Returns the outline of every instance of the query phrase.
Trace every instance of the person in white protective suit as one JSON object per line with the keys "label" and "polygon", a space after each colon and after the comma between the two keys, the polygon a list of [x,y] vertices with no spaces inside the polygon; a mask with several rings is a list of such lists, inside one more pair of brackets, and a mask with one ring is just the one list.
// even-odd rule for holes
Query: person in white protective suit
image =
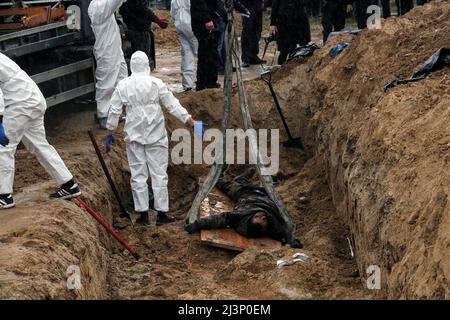
{"label": "person in white protective suit", "polygon": [[106,129],[106,122],[108,114],[108,110],[111,97],[118,82],[128,76],[128,70],[122,49],[122,44],[120,30],[115,18],[115,13],[126,0],[94,0],[89,4],[88,12],[95,37],[94,53],[97,64],[96,73],[96,89],[97,117],[101,128]]}
{"label": "person in white protective suit", "polygon": [[195,127],[202,122],[196,122],[186,110],[173,95],[162,81],[150,75],[150,68],[148,56],[140,50],[132,55],[130,64],[132,75],[120,82],[114,92],[111,102],[107,124],[109,132],[106,141],[106,150],[109,151],[113,135],[112,131],[117,128],[122,111],[124,105],[127,109],[124,131],[128,159],[131,175],[131,185],[135,209],[141,216],[136,222],[144,225],[149,224],[149,191],[147,182],[150,174],[154,199],[154,208],[157,212],[157,225],[176,221],[173,217],[168,216],[169,206],[169,199],[167,186],[168,180],[167,170],[169,157],[168,142],[168,137],[165,125],[165,119],[160,103],[166,108],[168,112],[183,122]]}
{"label": "person in white protective suit", "polygon": [[198,47],[198,42],[192,31],[190,9],[190,0],[172,0],[171,5],[171,15],[175,21],[175,25],[179,38],[181,49],[182,60],[181,61],[181,72],[183,89],[186,91],[191,91],[195,86],[195,72],[196,74],[195,65],[195,58],[197,57]]}
{"label": "person in white protective suit", "polygon": [[78,185],[73,181],[73,177],[54,148],[47,142],[44,125],[44,116],[47,106],[45,99],[35,82],[11,59],[0,53],[0,209],[6,209],[16,206],[12,197],[15,166],[15,154],[18,144],[22,141],[25,146],[38,160],[48,173],[61,187],[57,192],[51,194],[51,198],[62,198],[67,199],[82,195]]}

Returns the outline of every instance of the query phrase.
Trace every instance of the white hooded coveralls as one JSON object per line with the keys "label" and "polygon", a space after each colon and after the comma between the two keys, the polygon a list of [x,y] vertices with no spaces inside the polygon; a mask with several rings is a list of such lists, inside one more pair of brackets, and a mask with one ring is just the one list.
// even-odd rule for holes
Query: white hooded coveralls
{"label": "white hooded coveralls", "polygon": [[190,0],[172,0],[171,5],[171,15],[175,21],[175,25],[179,38],[181,49],[181,53],[182,57],[181,66],[182,84],[184,89],[190,89],[195,87],[195,60],[198,50],[198,42],[192,31],[190,9]]}
{"label": "white hooded coveralls", "polygon": [[108,110],[111,97],[118,82],[128,76],[128,70],[122,49],[122,44],[120,30],[115,18],[115,13],[126,0],[94,0],[89,4],[88,12],[95,37],[94,54],[97,62],[96,75],[96,90],[97,112],[98,118],[106,118],[108,115]]}
{"label": "white hooded coveralls", "polygon": [[13,61],[6,56],[0,53],[0,115],[3,115],[3,123],[6,134],[10,142],[6,147],[0,146],[0,194],[12,194],[13,188],[15,165],[15,160],[14,156],[18,145],[21,140],[30,153],[35,155],[40,163],[59,186],[71,180],[73,177],[56,151],[47,141],[44,126],[44,115],[47,107],[45,99],[35,82]]}
{"label": "white hooded coveralls", "polygon": [[168,181],[167,171],[169,154],[168,149],[168,138],[165,126],[165,120],[160,103],[174,116],[185,124],[191,116],[181,105],[160,79],[150,76],[150,67],[147,55],[141,51],[137,51],[131,58],[131,76],[119,82],[111,100],[107,125],[107,130],[113,130],[117,128],[124,104],[126,106],[125,139],[127,146],[127,153],[131,174],[131,185],[136,213],[149,211],[149,197],[147,181],[150,174],[154,196],[154,206],[157,211],[165,212],[169,211],[169,200],[167,187]]}

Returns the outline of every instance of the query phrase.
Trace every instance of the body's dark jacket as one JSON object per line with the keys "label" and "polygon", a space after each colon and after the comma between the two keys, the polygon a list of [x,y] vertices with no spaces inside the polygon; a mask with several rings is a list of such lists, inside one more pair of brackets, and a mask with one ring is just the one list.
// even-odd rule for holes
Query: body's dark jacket
{"label": "body's dark jacket", "polygon": [[156,22],[157,17],[154,13],[149,6],[149,0],[129,0],[123,4],[119,11],[125,22],[128,28],[142,32],[149,31],[150,29],[151,22]]}
{"label": "body's dark jacket", "polygon": [[264,212],[268,219],[268,226],[267,236],[273,239],[280,241],[284,244],[289,242],[291,237],[275,203],[269,197],[263,188],[258,187],[251,185],[247,179],[242,178],[230,182],[222,179],[217,183],[218,188],[225,193],[234,201],[235,205],[232,212],[228,212],[218,215],[211,216],[205,219],[199,220],[200,225],[200,229],[217,229],[224,228],[228,226],[233,228],[240,234],[248,238],[254,238],[260,236],[252,234],[248,227],[249,222],[257,212]]}

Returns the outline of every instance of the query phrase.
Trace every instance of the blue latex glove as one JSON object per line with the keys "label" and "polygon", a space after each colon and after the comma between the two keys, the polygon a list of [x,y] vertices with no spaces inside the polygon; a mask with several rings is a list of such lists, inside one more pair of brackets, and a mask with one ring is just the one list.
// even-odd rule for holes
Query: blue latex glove
{"label": "blue latex glove", "polygon": [[2,145],[4,147],[8,145],[9,144],[9,140],[7,136],[6,135],[3,125],[3,123],[0,123],[0,145]]}
{"label": "blue latex glove", "polygon": [[204,128],[208,125],[207,124],[201,121],[197,121],[194,125],[193,127],[194,133],[197,137],[203,140],[205,133],[206,129]]}
{"label": "blue latex glove", "polygon": [[106,153],[109,153],[111,149],[111,143],[115,141],[115,139],[114,134],[108,134],[106,138],[105,146],[106,150]]}

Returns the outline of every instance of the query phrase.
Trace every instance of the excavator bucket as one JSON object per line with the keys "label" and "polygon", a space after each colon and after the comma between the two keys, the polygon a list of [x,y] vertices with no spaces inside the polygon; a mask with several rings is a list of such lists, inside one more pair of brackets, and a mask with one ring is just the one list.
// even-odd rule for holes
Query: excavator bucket
{"label": "excavator bucket", "polygon": [[[206,244],[213,246],[235,251],[239,251],[241,252],[249,248],[277,248],[283,245],[279,242],[269,238],[247,239],[232,229],[228,228],[227,229],[213,230],[201,230],[201,241]],[[211,215],[219,214],[223,212],[228,212],[233,210],[234,205],[227,195],[221,192],[216,186],[202,203],[200,207],[200,218],[204,218]]]}

